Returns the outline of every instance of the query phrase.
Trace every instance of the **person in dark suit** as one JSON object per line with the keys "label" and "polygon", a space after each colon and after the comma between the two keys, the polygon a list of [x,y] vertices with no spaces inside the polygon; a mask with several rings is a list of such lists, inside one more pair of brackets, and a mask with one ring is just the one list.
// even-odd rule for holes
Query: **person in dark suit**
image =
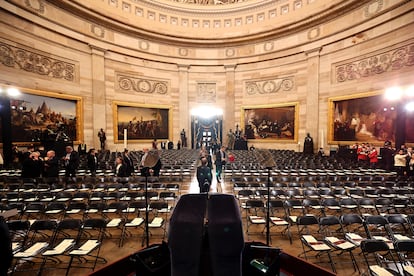
{"label": "person in dark suit", "polygon": [[55,151],[51,150],[50,150],[46,153],[46,157],[44,159],[44,165],[43,172],[43,176],[47,178],[54,177],[58,177],[59,173],[59,161],[56,157]]}
{"label": "person in dark suit", "polygon": [[96,150],[93,148],[91,148],[88,153],[87,158],[87,165],[90,172],[92,176],[94,176],[96,175],[96,171],[98,167],[98,160],[96,154]]}
{"label": "person in dark suit", "polygon": [[204,158],[201,158],[201,166],[197,167],[197,178],[200,190],[200,193],[207,192],[209,192],[212,181],[212,176],[211,169],[208,165],[208,160],[206,157],[202,157]]}
{"label": "person in dark suit", "polygon": [[77,152],[75,151],[74,151],[72,146],[67,146],[66,149],[66,155],[62,158],[64,162],[65,172],[65,176],[68,177],[75,177],[76,175],[76,171],[79,165],[79,156]]}
{"label": "person in dark suit", "polygon": [[0,276],[4,276],[8,275],[8,270],[10,267],[12,263],[13,257],[12,248],[12,244],[8,227],[4,217],[0,215],[0,255],[2,260],[0,262]]}
{"label": "person in dark suit", "polygon": [[305,136],[304,144],[303,153],[307,155],[311,155],[314,154],[314,148],[313,139],[308,132],[306,138]]}
{"label": "person in dark suit", "polygon": [[227,156],[226,151],[225,153],[226,148],[225,146],[221,146],[220,150],[216,152],[215,157],[216,173],[217,181],[221,181],[221,175],[223,166],[226,164],[226,160]]}
{"label": "person in dark suit", "polygon": [[127,176],[131,176],[134,171],[134,164],[132,159],[129,153],[128,149],[124,149],[124,152],[122,158],[123,158],[123,162],[126,168],[126,172]]}
{"label": "person in dark suit", "polygon": [[39,158],[41,153],[37,152],[32,152],[23,162],[22,167],[22,171],[21,176],[24,178],[36,178],[40,177],[43,171],[43,161]]}
{"label": "person in dark suit", "polygon": [[115,170],[114,172],[117,177],[127,177],[127,170],[126,165],[125,165],[121,156],[119,156],[116,158],[115,165]]}

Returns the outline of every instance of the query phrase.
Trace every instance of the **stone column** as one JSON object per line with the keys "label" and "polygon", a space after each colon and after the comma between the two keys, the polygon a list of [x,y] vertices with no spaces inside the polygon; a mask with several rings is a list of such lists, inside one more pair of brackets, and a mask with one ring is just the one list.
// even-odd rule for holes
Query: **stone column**
{"label": "stone column", "polygon": [[226,74],[226,84],[225,103],[223,117],[223,139],[222,143],[225,143],[227,138],[226,136],[230,128],[231,129],[235,130],[235,71],[236,67],[235,63],[230,65],[225,65],[224,67]]}
{"label": "stone column", "polygon": [[[314,147],[315,153],[320,146],[319,138],[321,134],[320,131],[324,131],[326,132],[325,128],[319,129],[319,84],[320,62],[320,48],[316,48],[318,49],[313,49],[306,52],[307,58],[307,78],[306,111],[306,117],[305,132],[303,136],[299,136],[299,141],[302,145],[307,132],[308,134],[309,132],[314,142]],[[325,146],[327,144],[324,142]]]}
{"label": "stone column", "polygon": [[100,144],[98,136],[97,137],[100,128],[103,128],[106,133],[108,138],[107,124],[107,120],[106,116],[107,112],[106,107],[106,101],[105,78],[105,59],[104,55],[106,50],[90,45],[91,51],[91,58],[92,94],[92,123],[93,147],[100,149]]}
{"label": "stone column", "polygon": [[172,139],[177,138],[174,140],[180,139],[180,133],[183,128],[186,132],[187,142],[187,147],[191,149],[191,139],[190,134],[191,136],[190,123],[189,112],[188,95],[188,91],[189,65],[178,65],[179,77],[179,88],[178,95],[179,101],[178,105],[179,115],[179,129],[174,131],[177,133],[173,133]]}

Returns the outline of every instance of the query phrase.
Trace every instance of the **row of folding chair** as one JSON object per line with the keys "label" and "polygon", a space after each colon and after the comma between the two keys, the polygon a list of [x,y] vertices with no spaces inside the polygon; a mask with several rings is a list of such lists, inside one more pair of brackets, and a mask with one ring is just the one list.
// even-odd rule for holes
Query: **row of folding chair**
{"label": "row of folding chair", "polygon": [[65,269],[67,275],[71,268],[76,266],[94,269],[98,261],[105,263],[105,259],[99,256],[99,252],[104,238],[107,222],[100,217],[95,219],[87,219],[83,221],[76,219],[67,219],[59,221],[53,220],[36,220],[30,221],[26,220],[8,221],[8,225],[13,243],[13,249],[14,261],[11,271],[13,273],[17,271],[35,270],[40,275],[44,269]]}
{"label": "row of folding chair", "polygon": [[[296,222],[301,239],[303,251],[302,255],[307,259],[312,252],[319,257],[325,253],[333,271],[335,271],[335,262],[332,253],[340,251],[336,256],[340,255],[345,252],[349,253],[351,261],[355,269],[359,271],[358,264],[353,253],[356,248],[360,247],[367,265],[367,268],[370,273],[377,273],[384,272],[383,267],[380,266],[381,262],[376,263],[373,267],[368,260],[368,253],[373,253],[381,251],[392,257],[392,250],[400,257],[406,258],[406,250],[414,251],[414,244],[412,228],[412,216],[406,216],[399,214],[384,216],[377,215],[362,217],[357,214],[347,214],[340,217],[330,216],[318,218],[309,215],[298,217]],[[400,273],[406,275],[399,269],[403,263],[398,264],[393,258],[391,258],[396,274]],[[412,266],[406,266],[403,270],[412,270]],[[384,260],[385,254],[383,254],[380,260]],[[405,227],[411,228],[409,231]],[[401,233],[400,229],[405,229]]]}

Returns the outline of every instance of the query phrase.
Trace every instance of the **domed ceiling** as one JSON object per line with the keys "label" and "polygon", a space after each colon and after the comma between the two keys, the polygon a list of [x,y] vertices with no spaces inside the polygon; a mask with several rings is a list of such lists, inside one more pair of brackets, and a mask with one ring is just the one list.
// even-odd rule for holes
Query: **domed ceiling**
{"label": "domed ceiling", "polygon": [[155,39],[176,44],[181,43],[201,44],[207,46],[216,47],[221,44],[241,44],[254,41],[262,41],[267,39],[290,34],[322,24],[342,14],[348,13],[366,4],[369,0],[262,0],[163,0],[76,0],[68,1],[48,0],[61,8],[70,10],[74,14],[94,21],[98,24],[113,28],[119,31],[149,39]]}

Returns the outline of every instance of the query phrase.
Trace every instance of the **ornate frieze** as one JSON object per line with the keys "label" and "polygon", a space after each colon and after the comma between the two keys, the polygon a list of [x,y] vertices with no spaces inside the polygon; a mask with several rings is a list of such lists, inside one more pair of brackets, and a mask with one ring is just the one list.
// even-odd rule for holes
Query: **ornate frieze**
{"label": "ornate frieze", "polygon": [[39,13],[43,13],[42,14],[45,12],[45,5],[42,0],[25,0],[25,5],[29,8]]}
{"label": "ornate frieze", "polygon": [[169,83],[168,81],[152,79],[143,78],[135,76],[128,76],[124,74],[117,74],[117,86],[120,90],[124,91],[128,91],[141,93],[152,94],[167,94],[169,89]]}
{"label": "ornate frieze", "polygon": [[212,82],[201,82],[197,83],[197,101],[200,103],[212,103],[216,101],[216,83]]}
{"label": "ornate frieze", "polygon": [[75,64],[53,58],[49,56],[24,49],[20,47],[10,45],[4,42],[0,41],[0,64],[9,67],[22,70],[40,75],[52,77],[52,78],[63,79],[69,81],[75,81]]}
{"label": "ornate frieze", "polygon": [[291,91],[294,86],[294,79],[293,75],[288,77],[271,79],[261,80],[254,80],[246,81],[245,83],[245,87],[246,93],[249,95],[262,94],[268,94],[275,93],[281,91]]}
{"label": "ornate frieze", "polygon": [[343,82],[369,77],[391,71],[399,70],[405,67],[414,65],[414,43],[412,43],[407,45],[380,53],[364,58],[354,61],[345,63],[335,66],[335,70],[336,82]]}

